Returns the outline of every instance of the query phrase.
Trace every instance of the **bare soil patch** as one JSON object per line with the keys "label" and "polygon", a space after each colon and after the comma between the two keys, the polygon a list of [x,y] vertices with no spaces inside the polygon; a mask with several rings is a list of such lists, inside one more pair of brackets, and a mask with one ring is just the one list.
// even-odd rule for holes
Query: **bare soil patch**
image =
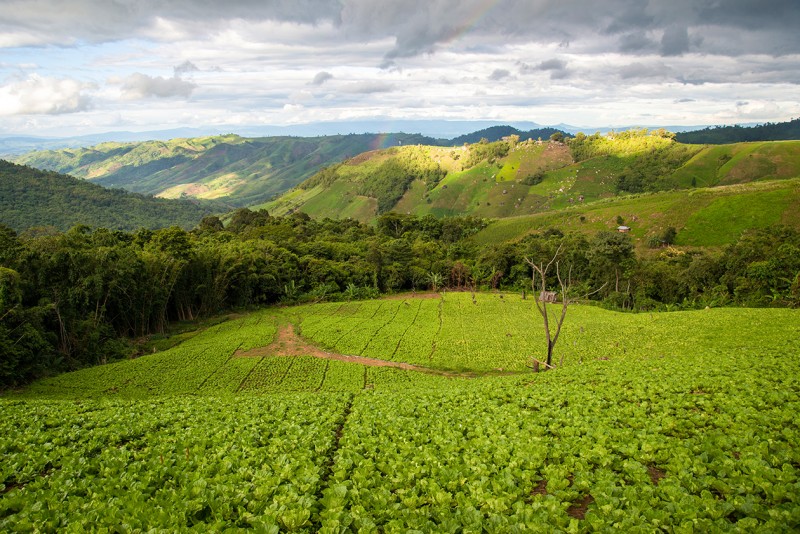
{"label": "bare soil patch", "polygon": [[536,487],[531,490],[531,495],[547,495],[547,480],[543,479],[537,483]]}
{"label": "bare soil patch", "polygon": [[589,505],[594,502],[594,498],[590,495],[587,495],[577,501],[573,502],[571,506],[568,508],[567,513],[569,516],[580,520],[584,519]]}
{"label": "bare soil patch", "polygon": [[445,373],[401,362],[396,362],[366,357],[328,352],[307,342],[297,335],[292,324],[287,324],[279,327],[274,340],[270,345],[245,351],[238,350],[234,353],[234,357],[296,356],[310,356],[324,359],[335,360],[375,367],[390,367],[423,372],[435,372],[440,375]]}
{"label": "bare soil patch", "polygon": [[387,300],[394,300],[417,299],[436,299],[441,298],[441,294],[437,292],[422,292],[418,293],[405,293],[383,297]]}
{"label": "bare soil patch", "polygon": [[657,486],[661,480],[666,476],[666,473],[662,470],[654,466],[647,466],[648,473],[652,483]]}

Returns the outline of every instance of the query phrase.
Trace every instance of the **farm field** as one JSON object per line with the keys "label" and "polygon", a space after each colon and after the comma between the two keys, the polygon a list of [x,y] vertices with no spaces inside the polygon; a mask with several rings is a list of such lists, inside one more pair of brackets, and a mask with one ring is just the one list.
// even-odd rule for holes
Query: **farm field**
{"label": "farm field", "polygon": [[0,398],[0,448],[4,459],[0,476],[0,531],[76,532],[95,529],[116,531],[397,532],[637,532],[786,532],[800,527],[800,312],[786,309],[711,309],[674,313],[622,314],[586,306],[571,306],[555,355],[563,367],[535,375],[526,366],[529,356],[542,354],[543,332],[532,301],[511,293],[442,294],[266,309],[211,326],[170,349],[136,359],[56,376]]}

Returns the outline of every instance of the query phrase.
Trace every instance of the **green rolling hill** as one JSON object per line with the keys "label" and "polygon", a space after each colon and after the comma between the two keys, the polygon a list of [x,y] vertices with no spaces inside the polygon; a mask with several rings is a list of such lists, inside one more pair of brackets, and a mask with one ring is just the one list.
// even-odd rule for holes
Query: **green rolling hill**
{"label": "green rolling hill", "polygon": [[781,224],[800,229],[800,179],[785,180],[631,195],[606,199],[564,209],[496,220],[474,237],[477,243],[486,244],[519,239],[541,228],[553,227],[565,232],[572,231],[593,235],[602,230],[611,230],[618,226],[617,218],[621,216],[639,250],[647,248],[651,240],[661,235],[669,226],[677,230],[675,245],[689,247],[716,247],[736,242],[743,230]]}
{"label": "green rolling hill", "polygon": [[524,227],[536,221],[556,225],[579,220],[578,227],[594,231],[615,226],[618,215],[633,227],[634,236],[645,238],[665,225],[687,230],[682,237],[687,244],[714,245],[730,241],[739,235],[735,228],[781,223],[796,225],[800,171],[800,141],[763,142],[713,146],[680,144],[661,132],[632,131],[612,136],[578,136],[567,143],[509,142],[480,143],[461,147],[407,146],[366,153],[321,172],[275,200],[259,206],[279,215],[300,211],[315,217],[352,217],[366,222],[387,211],[420,215],[448,216],[467,215],[501,219],[494,227]]}
{"label": "green rolling hill", "polygon": [[17,163],[87,179],[97,184],[165,198],[187,197],[222,200],[233,206],[246,206],[263,202],[292,187],[325,166],[375,148],[412,143],[435,143],[435,139],[409,134],[358,134],[307,138],[285,137],[245,138],[235,135],[127,143],[109,142],[86,148],[54,150],[31,152],[13,159]]}
{"label": "green rolling hill", "polygon": [[96,227],[131,231],[141,228],[160,228],[176,225],[189,229],[197,225],[204,216],[231,209],[221,203],[191,200],[171,200],[154,198],[121,190],[108,189],[88,182],[54,172],[46,172],[0,160],[0,223],[19,231],[33,227],[48,226],[63,231],[80,224]]}

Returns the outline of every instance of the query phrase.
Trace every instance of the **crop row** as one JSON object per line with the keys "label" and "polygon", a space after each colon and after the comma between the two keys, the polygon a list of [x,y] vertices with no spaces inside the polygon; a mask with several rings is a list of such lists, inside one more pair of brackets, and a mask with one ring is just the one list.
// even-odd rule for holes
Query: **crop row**
{"label": "crop row", "polygon": [[314,513],[334,438],[347,398],[339,394],[309,396],[241,398],[231,401],[173,398],[157,401],[131,401],[123,403],[90,402],[77,406],[71,403],[31,401],[17,404],[4,404],[0,448],[4,458],[0,494],[0,530],[7,532],[93,531],[101,529],[185,531],[192,528],[207,531],[234,528],[266,531],[307,529]]}
{"label": "crop row", "polygon": [[750,373],[745,356],[722,357],[707,353],[661,360],[653,364],[633,367],[619,362],[593,362],[569,378],[552,372],[527,385],[519,379],[485,379],[468,387],[448,388],[436,392],[402,391],[357,396],[342,435],[328,488],[323,493],[322,525],[333,531],[345,527],[355,531],[483,531],[492,532],[561,530],[579,532],[612,529],[630,531],[787,531],[800,527],[800,453],[795,446],[800,430],[796,414],[800,404],[797,358],[788,359],[789,354],[765,356],[760,374]]}
{"label": "crop row", "polygon": [[[282,365],[283,378],[271,391],[288,391],[315,383],[322,390],[349,382],[353,393],[291,393],[223,398],[193,396],[124,401],[1,401],[0,452],[4,459],[0,473],[0,531],[51,531],[114,528],[181,531],[239,529],[336,532],[595,531],[791,531],[800,527],[800,422],[800,364],[791,341],[764,349],[754,373],[750,353],[703,348],[691,353],[632,361],[624,358],[587,362],[583,365],[533,376],[453,380],[390,368],[373,368],[307,357],[263,358],[247,379],[251,380],[262,365]],[[325,377],[300,384],[300,374]]]}

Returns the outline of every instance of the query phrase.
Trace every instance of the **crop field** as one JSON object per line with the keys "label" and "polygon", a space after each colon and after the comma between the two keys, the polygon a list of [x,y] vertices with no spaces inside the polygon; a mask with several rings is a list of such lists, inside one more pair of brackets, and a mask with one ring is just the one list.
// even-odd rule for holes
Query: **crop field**
{"label": "crop field", "polygon": [[541,323],[531,299],[508,293],[447,294],[266,309],[216,324],[159,353],[46,379],[0,398],[0,532],[162,531],[349,532],[790,532],[800,527],[800,310],[717,309],[653,314],[622,314],[585,306],[571,306],[556,353],[560,368],[535,375],[526,366],[531,356],[541,356],[544,344]]}

